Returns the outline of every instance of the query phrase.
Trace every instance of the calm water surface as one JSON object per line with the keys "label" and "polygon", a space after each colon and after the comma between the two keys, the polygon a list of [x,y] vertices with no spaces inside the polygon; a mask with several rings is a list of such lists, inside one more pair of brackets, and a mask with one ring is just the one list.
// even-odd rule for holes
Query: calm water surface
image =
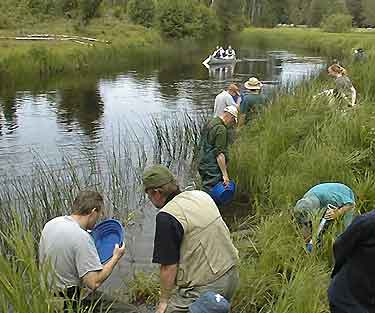
{"label": "calm water surface", "polygon": [[[264,92],[270,93],[274,87],[283,86],[289,88],[302,80],[314,77],[325,67],[325,61],[317,57],[308,57],[285,51],[270,51],[242,48],[238,50],[240,61],[234,66],[205,68],[201,63],[207,55],[207,51],[201,51],[179,62],[161,65],[153,69],[122,72],[115,75],[96,78],[81,78],[73,76],[65,81],[30,90],[8,90],[0,95],[0,176],[10,172],[15,175],[29,173],[36,153],[48,164],[58,167],[62,160],[62,155],[67,153],[78,162],[85,162],[86,155],[94,155],[100,159],[106,150],[113,147],[116,138],[130,131],[141,137],[145,136],[151,116],[164,120],[172,119],[181,112],[187,112],[193,115],[213,110],[214,97],[230,82],[242,83],[253,75],[265,82]],[[128,255],[118,271],[123,272],[149,268],[152,251],[155,210],[146,208],[127,232]],[[112,280],[117,286],[122,275],[113,275]]]}

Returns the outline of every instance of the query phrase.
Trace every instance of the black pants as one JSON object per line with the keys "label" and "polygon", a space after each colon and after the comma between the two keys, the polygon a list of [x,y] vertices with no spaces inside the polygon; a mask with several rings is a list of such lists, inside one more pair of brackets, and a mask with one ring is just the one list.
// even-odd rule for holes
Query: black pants
{"label": "black pants", "polygon": [[64,298],[64,313],[92,312],[95,313],[137,313],[138,311],[136,307],[130,304],[122,303],[111,297],[107,295],[100,292],[94,292],[84,299],[80,301],[80,288],[76,287],[71,287],[64,292],[60,292],[59,295]]}

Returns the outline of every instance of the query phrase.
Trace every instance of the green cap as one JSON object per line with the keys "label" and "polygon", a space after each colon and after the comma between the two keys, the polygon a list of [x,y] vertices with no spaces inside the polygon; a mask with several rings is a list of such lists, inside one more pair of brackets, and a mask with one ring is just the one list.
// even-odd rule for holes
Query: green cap
{"label": "green cap", "polygon": [[162,165],[157,165],[145,170],[143,174],[143,181],[144,189],[146,190],[152,188],[157,188],[162,186],[168,183],[175,182],[175,178],[168,168]]}

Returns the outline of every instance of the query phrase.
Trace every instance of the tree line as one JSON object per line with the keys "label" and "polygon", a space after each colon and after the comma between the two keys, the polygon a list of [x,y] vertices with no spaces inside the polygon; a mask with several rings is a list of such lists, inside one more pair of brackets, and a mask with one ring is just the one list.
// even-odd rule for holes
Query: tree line
{"label": "tree line", "polygon": [[77,19],[86,24],[103,10],[112,9],[116,15],[126,14],[132,22],[147,27],[158,27],[165,36],[176,38],[188,37],[203,38],[219,32],[226,32],[237,31],[247,26],[271,27],[280,24],[287,24],[304,25],[317,27],[324,25],[328,31],[345,30],[352,25],[358,27],[367,27],[375,25],[375,0],[230,0],[97,0],[2,0],[0,6],[1,11],[6,10],[10,12],[15,9],[35,15],[60,16],[73,19]]}

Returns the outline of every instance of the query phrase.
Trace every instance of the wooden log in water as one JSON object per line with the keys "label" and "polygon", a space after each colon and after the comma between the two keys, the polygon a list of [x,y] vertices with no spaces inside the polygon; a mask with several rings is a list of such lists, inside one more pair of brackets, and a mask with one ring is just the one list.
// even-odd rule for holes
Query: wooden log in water
{"label": "wooden log in water", "polygon": [[8,37],[10,36],[4,37],[0,37],[0,40],[15,40],[36,41],[54,41],[52,40],[61,41],[71,41],[80,44],[84,44],[89,46],[93,46],[92,42],[107,44],[110,44],[111,42],[106,40],[102,40],[94,38],[67,35],[45,34],[32,34],[28,35],[20,36]]}

